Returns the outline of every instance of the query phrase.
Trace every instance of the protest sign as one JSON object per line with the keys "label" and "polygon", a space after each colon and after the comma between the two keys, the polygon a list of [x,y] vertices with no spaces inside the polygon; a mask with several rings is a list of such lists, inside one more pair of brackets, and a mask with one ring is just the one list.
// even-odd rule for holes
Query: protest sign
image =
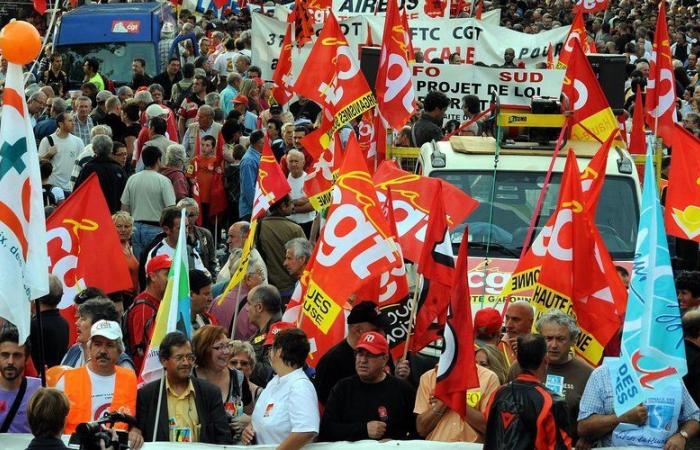
{"label": "protest sign", "polygon": [[[549,44],[553,46],[555,56],[558,54],[568,31],[568,27],[561,27],[533,35],[517,32],[506,28],[485,23],[468,17],[467,19],[420,19],[410,21],[413,48],[417,51],[422,51],[426,61],[435,58],[448,59],[451,53],[458,53],[467,64],[481,62],[487,65],[496,64],[503,64],[503,55],[506,48],[513,48],[515,52],[515,63],[523,62],[527,68],[533,68],[536,63],[545,61]],[[253,64],[261,67],[263,79],[271,79],[280,51],[286,28],[285,22],[260,14],[252,14],[252,48]],[[371,31],[371,43],[380,44],[383,34],[384,16],[356,16],[342,20],[339,24],[353,51],[357,52],[360,46],[368,43]],[[313,45],[309,43],[301,49],[294,49],[292,55],[294,74],[299,73]],[[320,25],[315,25],[316,34],[320,33]]]}
{"label": "protest sign", "polygon": [[549,70],[494,68],[471,65],[435,65],[415,64],[413,68],[413,81],[417,100],[422,101],[429,91],[437,91],[442,92],[450,98],[450,104],[445,116],[445,120],[464,120],[462,109],[462,98],[466,95],[476,95],[481,101],[481,111],[487,108],[492,94],[498,95],[501,105],[516,106],[529,106],[531,98],[535,96],[559,97],[564,74],[564,70]]}

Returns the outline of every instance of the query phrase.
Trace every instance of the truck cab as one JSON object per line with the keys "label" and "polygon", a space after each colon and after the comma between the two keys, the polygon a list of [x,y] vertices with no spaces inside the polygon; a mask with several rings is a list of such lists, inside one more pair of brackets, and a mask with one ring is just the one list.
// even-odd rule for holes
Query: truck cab
{"label": "truck cab", "polygon": [[114,82],[117,86],[130,83],[132,78],[131,66],[133,58],[143,58],[146,62],[146,74],[152,77],[163,71],[158,53],[158,46],[161,28],[160,7],[159,3],[143,3],[121,4],[94,4],[82,6],[62,16],[54,44],[54,50],[64,55],[64,69],[68,76],[70,89],[77,89],[84,82],[83,63],[89,57],[95,57],[100,63],[99,72]]}
{"label": "truck cab", "polygon": [[[443,179],[455,185],[480,202],[480,206],[451,232],[455,255],[467,224],[469,231],[469,281],[473,310],[489,307],[500,307],[498,295],[516,267],[553,153],[552,146],[520,142],[502,146],[497,150],[496,140],[490,137],[454,136],[447,141],[425,143],[420,149],[417,162],[417,173]],[[596,213],[596,223],[614,261],[630,269],[634,254],[637,234],[641,193],[638,176],[632,159],[622,144],[614,145],[609,152],[605,179]],[[530,244],[556,208],[561,177],[569,148],[575,151],[579,167],[582,172],[600,146],[597,142],[569,141],[563,145],[555,162],[552,175]]]}

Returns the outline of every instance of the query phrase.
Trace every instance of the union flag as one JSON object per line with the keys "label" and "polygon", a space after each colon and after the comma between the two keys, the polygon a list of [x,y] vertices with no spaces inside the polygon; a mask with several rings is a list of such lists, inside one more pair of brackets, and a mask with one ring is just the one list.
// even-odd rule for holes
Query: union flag
{"label": "union flag", "polygon": [[569,61],[574,50],[574,42],[578,42],[584,50],[584,52],[589,53],[589,49],[587,41],[587,34],[583,17],[583,11],[580,9],[577,11],[573,21],[568,35],[560,52],[558,61],[556,67],[558,69],[566,69],[569,64]]}
{"label": "union flag", "polygon": [[291,86],[293,85],[292,74],[292,31],[293,23],[289,22],[287,26],[286,32],[283,40],[282,47],[272,79],[275,84],[273,91],[273,96],[279,105],[284,105],[294,96]]}
{"label": "union flag", "polygon": [[700,188],[698,184],[698,174],[700,174],[700,140],[676,123],[672,142],[673,154],[671,161],[665,207],[665,221],[667,233],[680,238],[700,242]]}
{"label": "union flag", "polygon": [[264,216],[271,206],[284,197],[291,191],[290,185],[274,155],[271,148],[268,135],[264,136],[264,144],[259,166],[252,212],[252,220],[258,219]]}

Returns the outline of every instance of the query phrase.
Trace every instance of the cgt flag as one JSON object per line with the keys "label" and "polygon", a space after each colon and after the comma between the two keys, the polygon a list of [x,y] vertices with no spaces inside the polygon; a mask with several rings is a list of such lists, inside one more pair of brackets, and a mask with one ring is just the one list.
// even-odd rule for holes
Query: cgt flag
{"label": "cgt flag", "polygon": [[389,0],[385,18],[383,38],[378,71],[375,85],[377,100],[377,107],[381,116],[391,128],[398,130],[405,125],[415,110],[415,95],[409,63],[407,34],[403,27],[403,23],[399,14],[397,0]]}
{"label": "cgt flag", "polygon": [[279,105],[285,105],[293,96],[292,87],[293,83],[292,74],[292,38],[293,22],[289,22],[286,31],[283,41],[277,65],[273,74],[272,80],[275,84],[273,91],[273,97]]}
{"label": "cgt flag", "polygon": [[[66,308],[72,306],[74,297],[88,286],[99,288],[107,294],[120,291],[131,290],[133,285],[115,226],[113,222],[97,176],[93,174],[70,195],[50,216],[47,221],[47,243],[51,273],[59,278],[63,285],[63,296],[58,308]],[[104,270],[103,262],[109,261],[110,271]]]}
{"label": "cgt flag", "polygon": [[48,293],[48,260],[46,244],[46,230],[38,153],[25,98],[22,66],[9,62],[7,68],[4,91],[2,98],[3,104],[0,127],[0,287],[0,316],[18,327],[19,343],[24,343],[30,332],[30,301]]}
{"label": "cgt flag", "polygon": [[308,285],[303,300],[304,321],[310,322],[326,335],[339,318],[342,308],[351,295],[365,284],[398,264],[401,256],[384,217],[363,157],[355,136],[351,133],[345,155],[333,193],[333,201],[329,209],[326,223],[317,242],[318,249],[310,271]]}
{"label": "cgt flag", "polygon": [[361,70],[358,61],[332,12],[330,12],[323,28],[304,66],[293,87],[295,93],[307,97],[321,105],[323,109],[321,124],[314,136],[319,143],[312,148],[327,148],[334,133],[353,119],[376,105],[376,101]]}
{"label": "cgt flag", "polygon": [[574,7],[575,10],[580,10],[584,13],[589,14],[597,12],[606,10],[609,4],[609,0],[576,0]]}
{"label": "cgt flag", "polygon": [[681,126],[676,123],[673,135],[673,155],[671,162],[665,207],[665,223],[668,234],[684,239],[693,240],[700,242],[700,205],[698,205],[700,197],[700,187],[697,182],[700,171],[700,141],[692,134],[687,131]]}
{"label": "cgt flag", "polygon": [[646,90],[646,125],[669,146],[672,141],[673,127],[676,115],[676,101],[674,69],[673,65],[666,19],[666,1],[659,1],[657,21],[654,38],[652,55],[649,61],[650,67]]}
{"label": "cgt flag", "polygon": [[[191,320],[188,254],[187,250],[186,227],[182,226],[180,230],[173,260],[169,273],[165,291],[157,312],[152,334],[142,368],[139,380],[144,384],[161,378],[163,368],[159,358],[159,347],[166,334],[175,331],[180,331],[190,338],[192,333]],[[181,223],[186,223],[186,211],[184,208],[181,213]]]}
{"label": "cgt flag", "polygon": [[610,107],[594,72],[583,51],[579,41],[574,41],[570,59],[566,71],[562,92],[567,95],[572,106],[573,113],[569,120],[571,125],[571,139],[604,142],[612,133],[616,133],[618,129],[618,123]]}
{"label": "cgt flag", "polygon": [[651,136],[648,141],[641,206],[641,211],[633,271],[629,289],[629,298],[625,315],[619,364],[611,372],[611,382],[615,389],[613,396],[615,414],[620,416],[652,395],[661,393],[668,389],[675,389],[682,384],[681,377],[688,373],[680,311],[677,299],[661,206],[659,201],[653,161],[653,140]]}
{"label": "cgt flag", "polygon": [[579,8],[573,21],[568,35],[560,52],[558,61],[556,65],[556,69],[565,69],[568,67],[574,48],[574,43],[578,42],[587,54],[590,50],[587,41],[587,34],[583,17],[583,11]]}

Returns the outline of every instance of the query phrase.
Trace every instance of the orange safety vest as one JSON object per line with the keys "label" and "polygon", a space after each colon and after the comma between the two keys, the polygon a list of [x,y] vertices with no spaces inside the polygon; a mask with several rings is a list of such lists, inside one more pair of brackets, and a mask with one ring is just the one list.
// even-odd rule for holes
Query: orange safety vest
{"label": "orange safety vest", "polygon": [[[71,370],[66,371],[63,377],[64,383],[64,392],[70,401],[70,409],[66,421],[65,434],[73,434],[79,424],[92,421],[92,395],[91,380],[86,366]],[[116,376],[113,397],[109,412],[117,411],[134,416],[136,411],[137,381],[134,372],[130,369],[115,366]],[[119,423],[113,428],[127,430],[129,425]]]}

